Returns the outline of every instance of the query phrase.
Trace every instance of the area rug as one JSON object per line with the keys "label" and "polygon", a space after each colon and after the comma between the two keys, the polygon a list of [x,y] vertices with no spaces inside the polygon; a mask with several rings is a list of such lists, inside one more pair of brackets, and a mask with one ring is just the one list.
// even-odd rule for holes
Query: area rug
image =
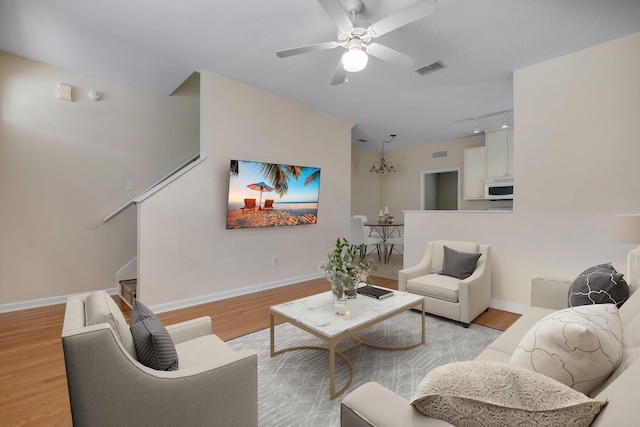
{"label": "area rug", "polygon": [[[348,393],[366,382],[374,381],[410,400],[421,379],[433,368],[449,362],[473,359],[500,335],[500,331],[475,324],[466,329],[458,323],[427,315],[426,322],[426,344],[413,349],[402,351],[385,351],[362,346],[345,353],[354,366],[354,377],[350,388],[341,396],[332,401],[329,398],[329,371],[328,352],[320,350],[297,350],[270,357],[269,328],[227,342],[235,350],[252,349],[258,354],[258,383],[259,427],[315,426],[334,427],[340,426],[340,402]],[[399,346],[420,341],[420,313],[411,311],[392,318],[358,335],[362,339],[368,342],[389,346]],[[291,346],[312,345],[325,345],[322,341],[289,324],[285,323],[275,327],[276,350]],[[349,374],[348,366],[336,356],[336,389],[340,388],[347,382]],[[343,348],[350,344],[348,339],[338,347]]]}

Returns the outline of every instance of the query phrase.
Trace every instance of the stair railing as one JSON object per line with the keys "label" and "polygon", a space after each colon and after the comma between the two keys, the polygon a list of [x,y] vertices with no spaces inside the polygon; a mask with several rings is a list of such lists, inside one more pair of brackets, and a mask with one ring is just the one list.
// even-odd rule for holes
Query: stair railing
{"label": "stair railing", "polygon": [[147,195],[151,191],[155,189],[169,180],[169,179],[188,166],[200,159],[200,153],[197,153],[172,171],[163,177],[133,198],[112,212],[103,219],[103,223],[108,221],[130,206],[135,204]]}

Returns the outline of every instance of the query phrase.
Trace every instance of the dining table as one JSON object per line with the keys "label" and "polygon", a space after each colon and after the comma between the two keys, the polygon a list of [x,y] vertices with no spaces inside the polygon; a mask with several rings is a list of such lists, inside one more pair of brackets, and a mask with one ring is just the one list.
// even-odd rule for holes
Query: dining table
{"label": "dining table", "polygon": [[393,235],[393,233],[397,231],[400,236],[401,234],[401,228],[405,224],[402,222],[379,222],[364,222],[364,227],[370,227],[371,232],[370,233],[375,230],[380,236],[383,240],[383,245],[384,259],[387,259],[388,252],[387,239]]}

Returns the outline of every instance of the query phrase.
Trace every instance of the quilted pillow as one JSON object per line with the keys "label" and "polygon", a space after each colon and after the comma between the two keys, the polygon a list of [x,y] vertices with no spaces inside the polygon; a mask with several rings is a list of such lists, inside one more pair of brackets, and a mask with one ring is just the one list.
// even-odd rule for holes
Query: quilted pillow
{"label": "quilted pillow", "polygon": [[550,314],[539,321],[525,334],[510,359],[510,365],[529,369],[548,376],[584,394],[588,394],[595,388],[604,383],[621,362],[622,354],[622,324],[617,307],[613,304],[598,304],[565,309]]}
{"label": "quilted pillow", "polygon": [[629,288],[621,273],[618,273],[612,265],[609,263],[595,266],[589,268],[580,274],[572,283],[569,290],[568,299],[568,303],[569,307],[592,304],[616,304],[618,308],[626,301],[629,296]]}
{"label": "quilted pillow", "polygon": [[439,274],[456,278],[463,280],[472,275],[475,269],[478,260],[482,254],[480,253],[473,253],[459,252],[446,246],[443,246],[444,254],[442,271]]}
{"label": "quilted pillow", "polygon": [[478,361],[448,363],[434,369],[427,374],[416,390],[412,403],[421,414],[444,420],[456,426],[499,426],[510,427],[515,425],[556,426],[588,426],[606,403],[594,400],[546,376],[524,369],[497,362]]}
{"label": "quilted pillow", "polygon": [[134,302],[131,313],[130,328],[139,362],[152,369],[168,371],[174,370],[178,370],[178,357],[176,349],[171,337],[166,329],[153,312],[136,299]]}

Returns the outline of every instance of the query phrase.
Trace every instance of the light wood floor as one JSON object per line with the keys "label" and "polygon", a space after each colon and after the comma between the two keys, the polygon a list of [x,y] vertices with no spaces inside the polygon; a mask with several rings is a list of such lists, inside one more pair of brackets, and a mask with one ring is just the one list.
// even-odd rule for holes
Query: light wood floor
{"label": "light wood floor", "polygon": [[[61,339],[65,304],[0,314],[0,426],[71,426],[71,420]],[[158,316],[166,325],[201,316],[212,316],[213,332],[225,341],[268,327],[270,319],[268,308],[273,305],[329,290],[328,285],[324,278],[310,281],[160,314]],[[512,313],[491,309],[478,318],[475,322],[503,330],[520,316]],[[397,289],[397,281],[388,279],[376,278],[375,283],[381,286]],[[116,297],[126,317],[130,315],[129,307]]]}

